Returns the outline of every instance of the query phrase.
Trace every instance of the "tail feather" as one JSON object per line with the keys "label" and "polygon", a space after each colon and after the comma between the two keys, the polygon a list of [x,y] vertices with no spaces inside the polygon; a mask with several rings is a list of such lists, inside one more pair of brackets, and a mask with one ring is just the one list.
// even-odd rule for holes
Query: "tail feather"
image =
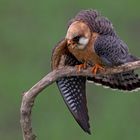
{"label": "tail feather", "polygon": [[114,89],[124,90],[129,91],[136,90],[134,89],[140,88],[140,78],[137,73],[136,75],[134,72],[135,71],[127,71],[129,72],[125,72],[117,74],[108,75],[102,76],[88,77],[87,80],[92,81],[96,83],[98,83],[111,88]]}

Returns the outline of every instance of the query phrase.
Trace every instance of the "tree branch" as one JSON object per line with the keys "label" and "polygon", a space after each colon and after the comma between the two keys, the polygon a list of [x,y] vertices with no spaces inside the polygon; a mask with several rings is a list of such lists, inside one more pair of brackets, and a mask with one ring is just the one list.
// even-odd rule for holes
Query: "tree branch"
{"label": "tree branch", "polygon": [[[54,82],[59,78],[69,76],[93,76],[93,74],[91,72],[91,68],[86,69],[81,71],[77,73],[77,69],[74,67],[62,67],[58,69],[53,71],[48,74],[32,87],[31,89],[24,93],[23,98],[22,96],[22,101],[20,111],[21,118],[20,119],[21,126],[23,135],[23,139],[26,140],[35,140],[36,136],[34,135],[32,131],[31,118],[31,113],[32,109],[35,99],[40,92],[48,86],[52,84]],[[123,72],[140,68],[140,61],[137,61],[128,63],[127,64],[112,68],[107,68],[103,71],[100,71],[100,72],[96,74],[99,75],[111,74]]]}

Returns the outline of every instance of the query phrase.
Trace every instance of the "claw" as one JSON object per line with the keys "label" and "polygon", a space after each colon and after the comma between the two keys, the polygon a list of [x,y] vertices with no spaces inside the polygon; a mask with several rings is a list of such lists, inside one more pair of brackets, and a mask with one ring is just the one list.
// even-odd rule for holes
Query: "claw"
{"label": "claw", "polygon": [[92,68],[91,72],[95,75],[96,75],[97,71],[100,70],[104,70],[104,69],[101,65],[97,64],[95,64]]}
{"label": "claw", "polygon": [[86,69],[87,67],[86,63],[82,63],[84,64],[76,65],[76,66],[78,70],[79,73],[81,70],[82,69]]}

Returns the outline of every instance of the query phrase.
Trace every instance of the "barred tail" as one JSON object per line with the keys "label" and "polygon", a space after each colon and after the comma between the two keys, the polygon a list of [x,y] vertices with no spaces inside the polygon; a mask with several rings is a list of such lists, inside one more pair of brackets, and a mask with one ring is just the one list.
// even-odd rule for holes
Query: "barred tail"
{"label": "barred tail", "polygon": [[137,73],[136,75],[134,72],[135,71],[128,71],[130,72],[125,72],[117,74],[108,75],[102,76],[90,77],[86,78],[90,81],[94,81],[92,82],[98,83],[105,86],[109,87],[113,89],[116,89],[128,91],[137,90],[139,87],[140,89],[140,78]]}

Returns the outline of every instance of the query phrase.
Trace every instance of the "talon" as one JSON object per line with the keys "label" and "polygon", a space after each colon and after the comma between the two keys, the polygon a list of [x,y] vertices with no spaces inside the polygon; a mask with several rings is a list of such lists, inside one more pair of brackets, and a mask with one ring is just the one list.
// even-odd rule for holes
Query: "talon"
{"label": "talon", "polygon": [[86,63],[82,63],[84,64],[76,65],[76,66],[78,70],[79,73],[81,70],[82,69],[86,69],[87,67]]}
{"label": "talon", "polygon": [[95,64],[92,68],[91,72],[95,75],[96,75],[97,71],[100,70],[104,70],[104,69],[101,65],[97,64]]}

